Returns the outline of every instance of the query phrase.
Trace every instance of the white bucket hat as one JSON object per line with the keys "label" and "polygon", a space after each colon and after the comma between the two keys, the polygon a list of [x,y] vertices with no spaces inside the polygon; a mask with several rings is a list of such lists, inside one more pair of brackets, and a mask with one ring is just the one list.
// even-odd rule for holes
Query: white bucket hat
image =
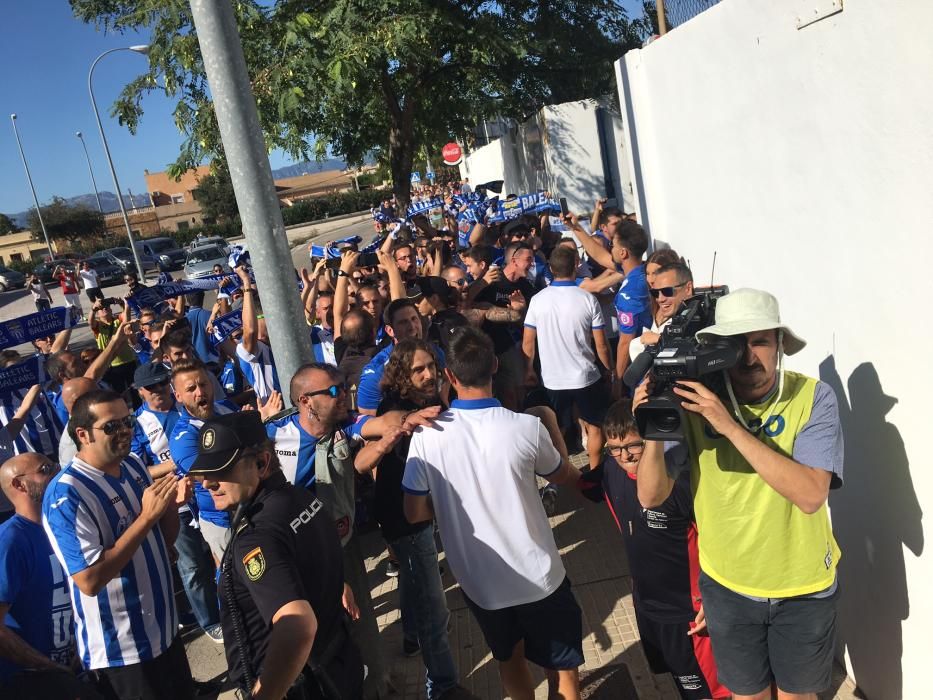
{"label": "white bucket hat", "polygon": [[742,288],[725,295],[717,301],[715,312],[715,325],[703,329],[696,333],[696,339],[702,342],[708,340],[713,336],[735,336],[763,330],[778,329],[782,331],[784,354],[793,355],[805,347],[806,341],[797,335],[787,326],[781,322],[777,298],[769,293],[754,289]]}

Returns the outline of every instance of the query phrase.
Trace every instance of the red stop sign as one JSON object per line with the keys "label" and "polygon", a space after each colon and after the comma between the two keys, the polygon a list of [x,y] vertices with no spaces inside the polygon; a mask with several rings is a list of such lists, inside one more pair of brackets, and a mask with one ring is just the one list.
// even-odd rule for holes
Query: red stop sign
{"label": "red stop sign", "polygon": [[458,165],[462,158],[462,149],[457,143],[451,142],[442,147],[442,156],[445,164],[450,165]]}

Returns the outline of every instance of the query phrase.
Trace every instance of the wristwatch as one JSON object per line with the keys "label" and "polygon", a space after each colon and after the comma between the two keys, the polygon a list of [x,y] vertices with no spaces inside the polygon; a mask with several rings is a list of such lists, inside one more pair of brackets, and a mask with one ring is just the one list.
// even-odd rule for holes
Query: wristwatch
{"label": "wristwatch", "polygon": [[338,269],[337,274],[338,277],[348,277],[351,275],[345,271],[341,269]]}

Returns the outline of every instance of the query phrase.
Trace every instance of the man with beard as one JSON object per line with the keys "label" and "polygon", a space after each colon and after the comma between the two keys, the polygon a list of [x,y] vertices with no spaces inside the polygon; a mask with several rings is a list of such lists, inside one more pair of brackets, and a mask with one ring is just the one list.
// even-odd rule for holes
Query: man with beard
{"label": "man with beard", "polygon": [[361,651],[369,672],[366,682],[366,698],[385,690],[387,673],[383,663],[375,614],[366,578],[365,564],[358,538],[354,537],[355,489],[354,453],[362,444],[363,439],[377,439],[399,425],[410,431],[416,426],[428,423],[438,412],[437,408],[414,412],[393,411],[378,417],[360,417],[356,420],[348,414],[348,399],[345,379],[336,367],[323,363],[310,363],[298,368],[290,383],[291,404],[297,409],[295,414],[268,424],[266,430],[275,443],[275,450],[286,478],[294,484],[312,490],[329,510],[336,523],[344,553],[345,580],[352,590],[360,610],[360,620],[352,625],[351,634]]}
{"label": "man with beard", "polygon": [[0,526],[0,680],[4,687],[4,696],[13,700],[32,697],[59,697],[82,698],[99,697],[91,689],[78,682],[70,667],[73,655],[72,614],[64,572],[54,554],[41,524],[41,503],[48,483],[60,468],[44,455],[26,453],[9,459],[0,468],[0,488],[15,508],[15,516]]}
{"label": "man with beard", "polygon": [[[383,536],[397,560],[399,569],[400,610],[403,628],[403,651],[408,657],[421,652],[426,669],[426,695],[429,700],[469,697],[457,684],[457,672],[450,649],[447,629],[449,613],[439,572],[433,525],[429,520],[411,525],[404,516],[402,482],[410,436],[401,426],[388,431],[380,440],[369,443],[356,454],[355,467],[360,472],[372,471],[377,465],[374,512]],[[421,339],[410,338],[398,342],[391,356],[382,379],[383,398],[378,410],[379,416],[394,410],[413,411],[442,404],[438,392],[437,360],[432,346]]]}
{"label": "man with beard", "polygon": [[178,532],[177,503],[186,500],[190,489],[187,480],[177,481],[173,473],[153,481],[144,465],[129,452],[135,420],[124,400],[112,391],[93,390],[78,399],[73,408],[68,430],[80,450],[70,466],[52,479],[45,493],[42,510],[43,524],[54,551],[69,577],[78,649],[83,666],[103,676],[117,698],[190,698],[194,695],[191,674],[183,644],[177,634],[178,623],[173,592],[169,552]]}
{"label": "man with beard", "polygon": [[[827,384],[783,368],[783,356],[801,351],[806,343],[781,322],[777,299],[767,292],[741,288],[717,300],[714,325],[697,332],[699,342],[726,337],[741,345],[742,359],[725,373],[729,407],[711,390],[698,381],[679,380],[674,388],[687,415],[684,427],[691,458],[691,482],[699,540],[699,586],[720,681],[742,700],[763,700],[772,697],[772,684],[786,700],[812,700],[831,683],[838,588],[837,571],[840,551],[833,535],[826,504],[830,488],[842,485],[843,443],[836,396]],[[662,442],[647,441],[639,467],[637,494],[642,507],[655,509],[669,497],[675,484],[665,469]],[[638,387],[633,404],[637,407],[650,393],[650,380]]]}

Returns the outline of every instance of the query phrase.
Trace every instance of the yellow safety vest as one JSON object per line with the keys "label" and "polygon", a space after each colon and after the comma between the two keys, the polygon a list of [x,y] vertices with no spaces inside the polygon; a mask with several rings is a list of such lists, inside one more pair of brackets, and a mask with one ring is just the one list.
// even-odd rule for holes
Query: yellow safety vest
{"label": "yellow safety vest", "polygon": [[[115,333],[120,332],[121,321],[117,317],[109,324],[98,321],[98,332],[95,337],[96,345],[100,350],[104,350],[107,346]],[[125,346],[116,352],[116,354],[110,365],[115,367],[132,362],[136,360],[136,354],[131,348]]]}
{"label": "yellow safety vest", "polygon": [[[814,514],[806,514],[765,482],[728,440],[715,434],[702,417],[690,415],[686,424],[692,458],[691,478],[698,531],[699,562],[703,571],[725,587],[746,595],[769,598],[793,597],[820,591],[832,585],[841,552],[833,536],[825,502]],[[766,426],[756,436],[772,449],[792,459],[795,439],[810,418],[817,381],[798,373],[785,372],[784,390]],[[740,406],[748,425],[758,424],[771,405],[771,400],[762,404]]]}

